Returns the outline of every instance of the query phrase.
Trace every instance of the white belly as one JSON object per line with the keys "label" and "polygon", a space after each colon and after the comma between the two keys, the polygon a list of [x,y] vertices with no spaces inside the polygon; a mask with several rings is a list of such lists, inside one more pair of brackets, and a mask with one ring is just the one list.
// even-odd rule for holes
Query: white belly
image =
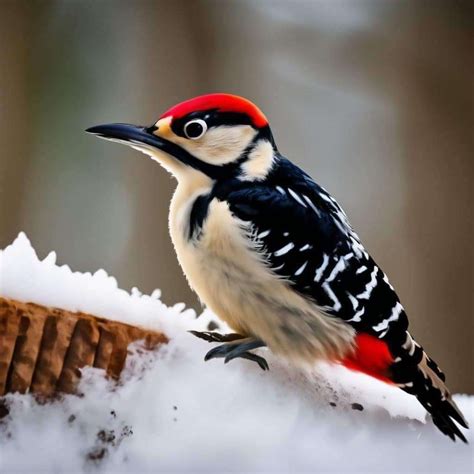
{"label": "white belly", "polygon": [[260,338],[275,352],[297,360],[312,361],[318,358],[341,358],[352,348],[355,330],[341,320],[323,314],[317,306],[291,289],[288,283],[271,272],[258,248],[258,244],[251,239],[245,224],[234,217],[229,210],[227,203],[214,200],[210,203],[209,210],[199,240],[191,241],[187,239],[186,214],[189,216],[192,199],[185,205],[178,189],[173,200],[170,215],[170,231],[180,264],[191,286],[205,304],[234,330],[239,333]]}

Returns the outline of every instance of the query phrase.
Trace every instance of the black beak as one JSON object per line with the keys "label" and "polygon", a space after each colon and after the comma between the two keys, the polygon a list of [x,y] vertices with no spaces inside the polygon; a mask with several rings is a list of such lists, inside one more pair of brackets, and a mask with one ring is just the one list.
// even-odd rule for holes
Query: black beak
{"label": "black beak", "polygon": [[184,164],[198,168],[200,164],[198,160],[181,147],[170,141],[157,136],[153,133],[157,128],[154,126],[149,127],[118,123],[95,126],[87,129],[86,132],[93,134],[101,138],[112,141],[139,148],[147,148],[160,150],[170,155]]}
{"label": "black beak", "polygon": [[162,139],[153,134],[153,131],[157,129],[154,126],[150,127],[137,126],[128,124],[114,123],[95,126],[87,129],[86,132],[108,140],[115,141],[130,145],[145,146],[158,149],[167,152],[172,151],[166,149],[171,145],[175,145],[170,142]]}
{"label": "black beak", "polygon": [[146,127],[127,124],[116,123],[95,126],[87,129],[86,132],[93,134],[101,138],[132,146],[139,148],[148,148],[160,150],[170,155],[185,165],[190,166],[202,172],[212,178],[217,179],[229,175],[234,165],[222,166],[213,165],[199,160],[183,148],[173,142],[157,136],[153,133],[156,129],[156,126]]}

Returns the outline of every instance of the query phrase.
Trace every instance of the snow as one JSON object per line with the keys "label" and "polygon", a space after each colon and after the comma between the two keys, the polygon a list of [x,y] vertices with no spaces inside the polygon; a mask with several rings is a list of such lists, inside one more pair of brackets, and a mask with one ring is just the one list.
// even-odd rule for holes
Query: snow
{"label": "snow", "polygon": [[[252,362],[239,360],[226,364],[219,360],[204,362],[202,358],[211,345],[188,334],[189,329],[203,330],[216,317],[207,310],[198,318],[181,304],[168,308],[159,300],[159,290],[147,297],[135,289],[131,293],[119,288],[115,279],[101,269],[94,274],[73,272],[66,266],[56,266],[56,254],[51,253],[41,262],[24,234],[20,234],[13,244],[0,252],[0,296],[86,312],[165,331],[171,338],[170,343],[153,352],[143,351],[139,342],[134,345],[119,385],[107,381],[97,369],[84,369],[80,388],[81,396],[68,395],[49,403],[39,403],[30,395],[7,395],[4,401],[10,413],[0,421],[0,472],[101,472],[113,473],[124,472],[332,472],[473,472],[472,446],[452,442],[437,431],[415,399],[395,388],[364,375],[354,373],[340,366],[320,364],[311,370],[295,368],[265,350],[260,351],[270,363],[270,372],[263,372]],[[474,421],[474,397],[456,394],[455,398],[471,425]],[[471,441],[471,431],[464,432]]]}

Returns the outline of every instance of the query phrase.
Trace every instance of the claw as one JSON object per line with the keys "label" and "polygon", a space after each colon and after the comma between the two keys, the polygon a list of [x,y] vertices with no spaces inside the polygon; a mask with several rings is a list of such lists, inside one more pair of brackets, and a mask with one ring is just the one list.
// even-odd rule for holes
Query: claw
{"label": "claw", "polygon": [[267,361],[262,357],[248,351],[261,347],[266,345],[262,341],[253,339],[246,342],[238,343],[240,342],[229,342],[218,346],[210,350],[205,356],[204,360],[207,361],[216,358],[225,358],[225,364],[236,358],[242,358],[256,362],[263,370],[270,370]]}
{"label": "claw", "polygon": [[[225,358],[225,364],[236,358],[242,358],[256,362],[262,370],[269,370],[269,366],[266,360],[262,357],[248,351],[264,346],[266,345],[260,340],[252,338],[235,333],[225,334],[209,331],[197,331],[191,330],[189,332],[197,337],[210,342],[221,342],[224,343],[208,351],[204,358],[205,362],[215,358]],[[246,340],[241,342],[238,340]]]}
{"label": "claw", "polygon": [[226,355],[229,351],[229,347],[225,344],[216,347],[207,352],[207,353],[204,358],[205,362],[206,361],[216,358],[222,358],[226,356]]}
{"label": "claw", "polygon": [[[238,357],[256,362],[263,371],[269,370],[269,366],[265,358],[264,358],[260,356],[249,352],[245,352],[236,357]],[[231,359],[226,358],[224,362],[228,363]]]}
{"label": "claw", "polygon": [[236,333],[225,334],[221,334],[216,332],[208,331],[198,331],[190,330],[189,332],[197,337],[205,340],[209,342],[230,342],[247,337]]}
{"label": "claw", "polygon": [[261,347],[266,345],[260,340],[250,340],[249,342],[241,343],[229,348],[228,352],[227,350],[226,361],[224,362],[228,362],[233,359],[241,356],[241,354],[246,353],[251,350]]}

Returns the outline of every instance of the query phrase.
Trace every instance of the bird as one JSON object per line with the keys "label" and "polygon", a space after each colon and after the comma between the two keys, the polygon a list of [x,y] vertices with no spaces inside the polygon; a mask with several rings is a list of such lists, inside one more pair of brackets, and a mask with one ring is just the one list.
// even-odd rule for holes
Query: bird
{"label": "bird", "polygon": [[119,123],[98,125],[85,130],[101,138],[127,145],[150,156],[175,177],[178,182],[169,209],[169,230],[179,263],[190,285],[202,302],[235,332],[228,334],[208,331],[192,333],[208,341],[222,343],[206,353],[205,360],[224,358],[226,363],[238,357],[255,362],[265,371],[269,368],[266,359],[251,351],[264,347],[294,363],[307,365],[322,360],[335,362],[393,385],[416,397],[430,415],[438,429],[453,440],[468,442],[458,425],[468,429],[468,424],[446,386],[444,373],[409,333],[406,312],[387,276],[368,253],[338,202],[308,174],[280,153],[266,116],[252,101],[233,94],[213,93],[192,98],[169,108],[151,127]]}

